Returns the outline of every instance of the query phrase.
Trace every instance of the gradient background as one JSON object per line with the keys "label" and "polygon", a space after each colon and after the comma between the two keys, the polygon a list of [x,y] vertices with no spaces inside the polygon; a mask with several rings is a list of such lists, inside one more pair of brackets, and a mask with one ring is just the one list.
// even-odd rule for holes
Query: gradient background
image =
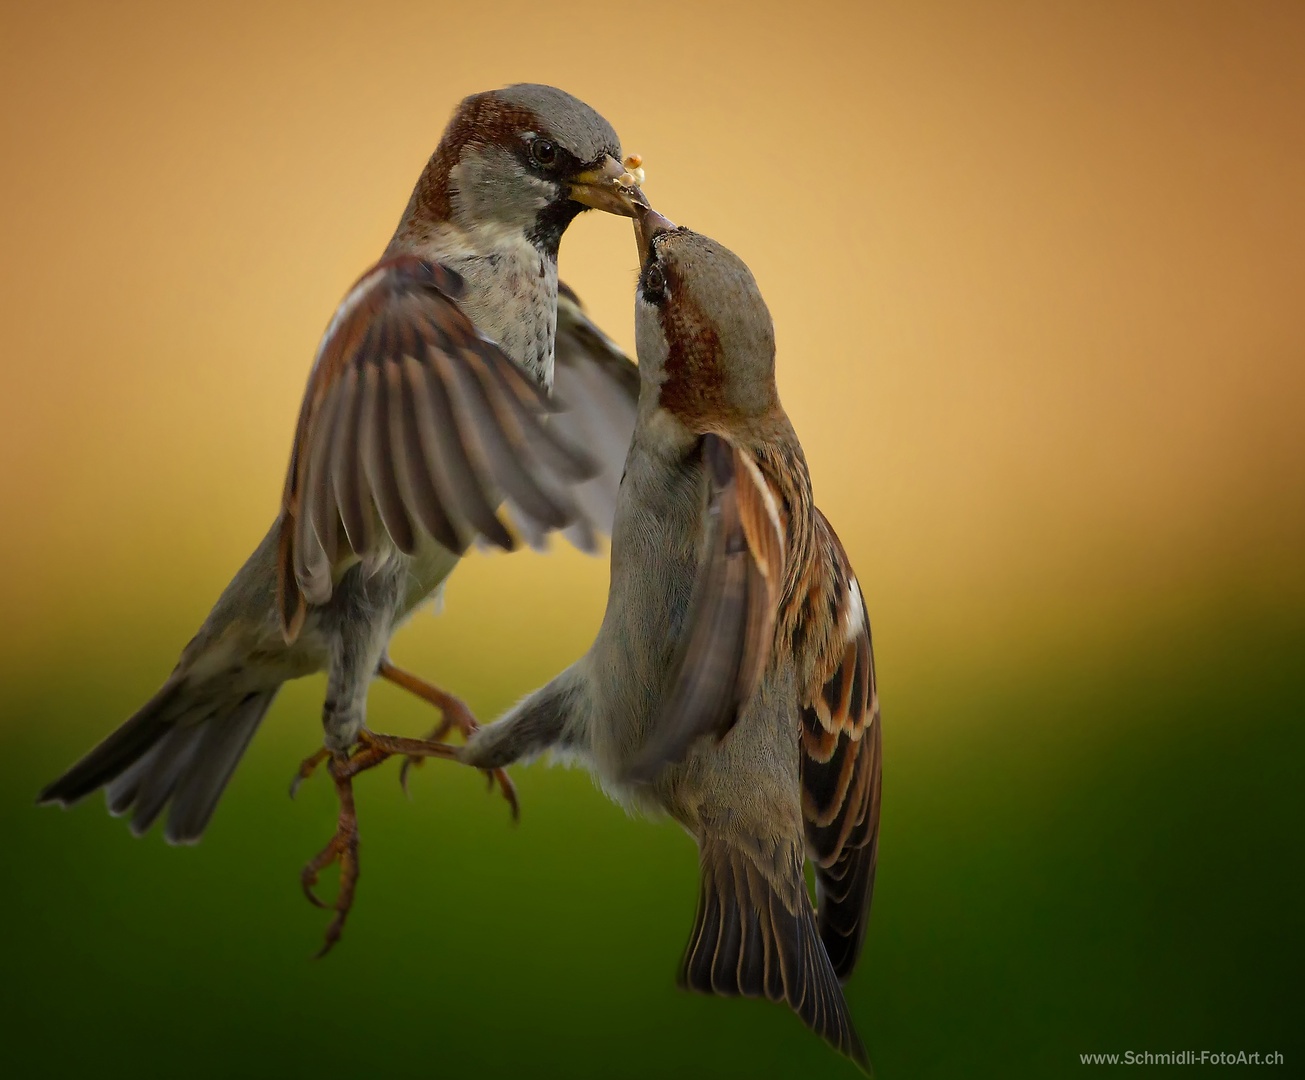
{"label": "gradient background", "polygon": [[[780,1007],[681,996],[672,978],[692,917],[697,866],[691,842],[672,824],[628,820],[577,771],[516,769],[524,816],[516,829],[476,775],[428,764],[404,801],[391,766],[359,781],[364,877],[343,946],[324,963],[309,962],[327,920],[298,894],[297,870],[331,832],[334,799],[321,779],[287,802],[285,782],[319,737],[320,678],[289,686],[236,776],[203,844],[190,850],[134,838],[93,799],[69,815],[32,808],[34,792],[147,697],[274,514],[301,388],[320,332],[347,286],[381,250],[456,100],[520,79],[561,84],[600,109],[647,162],[649,197],[672,218],[720,238],[750,262],[776,316],[781,392],[809,455],[818,499],[844,538],[870,604],[880,668],[886,759],[880,877],[866,954],[847,996],[882,1077],[1077,1075],[1080,1051],[1279,1050],[1301,1069],[1305,662],[1305,19],[1300,4],[1109,3],[785,6],[469,4],[272,5],[6,4],[0,12],[0,319],[0,565],[5,567],[0,659],[0,1025],[9,1075],[805,1076],[853,1074]],[[452,580],[443,617],[421,613],[394,643],[395,658],[443,681],[489,718],[584,650],[603,610],[606,565],[569,552],[470,559]],[[563,244],[562,272],[627,348],[635,261],[628,225],[587,214]],[[417,733],[432,722],[423,707],[382,685],[371,700],[378,727]]]}

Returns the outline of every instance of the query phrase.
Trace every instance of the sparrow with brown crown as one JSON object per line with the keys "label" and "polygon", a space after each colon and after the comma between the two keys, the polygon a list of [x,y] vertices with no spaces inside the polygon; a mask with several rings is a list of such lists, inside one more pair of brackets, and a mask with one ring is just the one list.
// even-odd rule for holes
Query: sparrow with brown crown
{"label": "sparrow with brown crown", "polygon": [[[699,845],[701,880],[696,918],[681,969],[682,983],[699,992],[784,999],[810,1028],[868,1070],[868,1060],[838,983],[852,973],[863,942],[875,877],[880,799],[881,734],[869,622],[860,588],[837,536],[816,506],[802,449],[776,394],[772,319],[747,267],[724,247],[648,211],[635,220],[643,266],[635,300],[641,392],[635,431],[618,497],[612,542],[610,594],[602,627],[586,656],[497,721],[475,732],[460,757],[480,768],[493,768],[549,750],[584,761],[612,797],[631,807],[670,814]],[[818,901],[814,911],[803,876],[804,859],[814,863]]]}
{"label": "sparrow with brown crown", "polygon": [[[303,872],[309,898],[321,868],[340,860],[341,888],[323,952],[337,940],[353,899],[359,845],[350,779],[392,754],[453,757],[439,737],[452,725],[469,735],[476,723],[460,700],[388,662],[389,638],[420,602],[438,591],[474,538],[509,549],[515,541],[496,511],[503,500],[530,539],[558,528],[589,548],[609,526],[638,392],[634,368],[569,299],[564,306],[565,358],[556,365],[559,243],[570,221],[590,206],[627,217],[647,204],[625,164],[615,130],[588,105],[553,87],[522,84],[463,100],[423,172],[381,261],[361,277],[340,305],[319,347],[301,408],[279,518],[224,592],[157,695],[41,794],[40,801],[68,806],[104,785],[111,813],[133,812],[131,830],[142,834],[170,803],[165,836],[173,844],[198,841],[240,757],[284,681],[327,670],[323,750],[301,766],[300,778],[328,757],[341,805],[337,835]],[[378,673],[441,708],[445,723],[427,740],[399,739],[370,732],[365,723],[368,686]],[[556,380],[559,402],[579,402],[581,414],[559,413],[549,396]],[[502,770],[493,772],[516,813],[515,793]]]}

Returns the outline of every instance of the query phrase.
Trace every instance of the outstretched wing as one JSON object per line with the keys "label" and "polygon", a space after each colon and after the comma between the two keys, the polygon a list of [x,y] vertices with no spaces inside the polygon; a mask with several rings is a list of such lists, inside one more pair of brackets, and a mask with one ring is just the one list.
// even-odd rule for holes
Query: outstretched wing
{"label": "outstretched wing", "polygon": [[[583,517],[566,530],[566,534],[581,550],[592,551],[596,546],[596,532],[610,537],[619,487],[635,424],[639,392],[639,376],[636,364],[588,318],[577,295],[563,283],[559,287],[553,394],[564,410],[551,420],[555,431],[573,445],[584,448],[600,470],[598,475],[571,490]],[[532,543],[538,544],[543,533],[515,506],[517,520]]]}
{"label": "outstretched wing", "polygon": [[652,735],[628,772],[630,781],[649,782],[664,765],[682,760],[693,742],[708,732],[723,738],[758,687],[770,654],[784,574],[786,523],[780,499],[749,453],[718,435],[703,438],[702,454],[709,480],[708,537],[670,683],[671,689]]}
{"label": "outstretched wing", "polygon": [[876,869],[881,785],[881,730],[870,627],[860,588],[843,547],[825,517],[815,511],[815,557],[806,607],[814,621],[806,639],[817,652],[804,667],[814,673],[801,705],[801,784],[808,854],[816,868],[819,932],[835,972],[843,980],[852,973],[863,942]]}
{"label": "outstretched wing", "polygon": [[565,528],[582,513],[568,489],[595,474],[587,455],[543,420],[553,409],[543,391],[473,325],[455,303],[463,284],[455,272],[409,255],[380,262],[357,283],[337,312],[319,348],[299,418],[284,493],[278,560],[278,606],[287,640],[297,637],[308,604],[326,603],[332,593],[332,573],[344,558],[378,556],[390,545],[411,555],[424,532],[452,551],[462,552],[476,534],[508,550],[515,542],[494,509],[503,496],[544,528]]}

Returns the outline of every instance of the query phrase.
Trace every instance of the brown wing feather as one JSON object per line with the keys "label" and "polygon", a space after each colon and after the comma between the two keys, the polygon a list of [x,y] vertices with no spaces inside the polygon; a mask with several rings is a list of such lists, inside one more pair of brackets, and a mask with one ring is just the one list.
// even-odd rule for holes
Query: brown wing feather
{"label": "brown wing feather", "polygon": [[391,548],[410,554],[419,548],[423,534],[460,553],[477,533],[508,550],[516,543],[494,510],[503,492],[531,505],[547,528],[564,527],[579,514],[566,490],[598,472],[588,456],[542,419],[556,409],[534,382],[476,328],[456,304],[462,280],[448,269],[407,255],[378,263],[349,293],[322,341],[301,408],[284,491],[278,551],[278,608],[287,641],[297,637],[309,603],[324,603],[331,595],[332,577],[348,559],[380,557]]}
{"label": "brown wing feather", "polygon": [[837,976],[843,980],[853,972],[863,942],[876,871],[881,781],[881,732],[870,628],[861,592],[843,547],[822,514],[815,512],[816,556],[808,600],[810,617],[817,622],[807,640],[819,651],[808,666],[813,674],[801,706],[801,759],[802,800],[808,853],[816,869],[820,935]]}
{"label": "brown wing feather", "polygon": [[703,438],[702,455],[709,479],[708,547],[700,565],[665,704],[648,742],[626,774],[631,781],[648,782],[666,765],[682,760],[694,740],[711,733],[720,739],[729,731],[757,688],[770,655],[784,573],[785,521],[770,485],[747,452],[715,434]]}

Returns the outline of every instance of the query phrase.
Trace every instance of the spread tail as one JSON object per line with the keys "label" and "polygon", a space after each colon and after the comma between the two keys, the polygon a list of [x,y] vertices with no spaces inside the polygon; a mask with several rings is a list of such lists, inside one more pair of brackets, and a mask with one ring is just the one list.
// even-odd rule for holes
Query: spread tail
{"label": "spread tail", "polygon": [[171,801],[165,836],[170,843],[181,844],[198,842],[234,769],[280,687],[252,691],[232,683],[198,682],[174,674],[151,700],[37,796],[38,803],[70,806],[104,785],[110,812],[119,816],[133,810],[130,826],[135,835],[144,834]]}
{"label": "spread tail", "polygon": [[782,893],[749,856],[719,840],[705,836],[701,842],[701,881],[696,919],[680,972],[681,985],[698,992],[728,996],[742,995],[786,1002],[809,1028],[870,1073],[868,1054],[852,1023],[839,983],[818,935],[815,917],[796,858],[791,869],[794,880]]}

